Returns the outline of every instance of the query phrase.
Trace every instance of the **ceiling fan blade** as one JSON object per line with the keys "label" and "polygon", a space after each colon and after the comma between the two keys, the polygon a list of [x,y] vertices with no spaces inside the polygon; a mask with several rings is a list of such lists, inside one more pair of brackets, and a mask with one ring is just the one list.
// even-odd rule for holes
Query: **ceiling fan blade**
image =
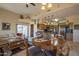
{"label": "ceiling fan blade", "polygon": [[34,3],[30,3],[31,5],[36,6],[36,4]]}
{"label": "ceiling fan blade", "polygon": [[26,7],[28,7],[28,4],[26,4]]}

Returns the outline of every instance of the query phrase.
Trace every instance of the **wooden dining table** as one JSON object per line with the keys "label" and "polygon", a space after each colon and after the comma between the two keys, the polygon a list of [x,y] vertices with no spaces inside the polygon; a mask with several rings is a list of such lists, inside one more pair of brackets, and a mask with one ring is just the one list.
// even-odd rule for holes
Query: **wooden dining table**
{"label": "wooden dining table", "polygon": [[59,45],[61,44],[63,45],[65,42],[62,40],[58,41],[61,43],[59,44],[59,43],[56,45],[52,44],[52,40],[50,39],[51,40],[46,40],[43,38],[37,39],[37,38],[33,40],[33,45],[34,45],[42,49],[47,50],[51,50],[53,52],[55,49],[56,53],[59,49]]}
{"label": "wooden dining table", "polygon": [[37,46],[37,47],[41,48],[41,49],[45,55],[47,51],[50,51],[55,54],[54,55],[55,57],[57,50],[57,46],[53,46],[55,45],[51,44],[51,40],[46,40],[42,38],[38,39],[34,39],[33,41],[33,45]]}
{"label": "wooden dining table", "polygon": [[37,46],[41,48],[48,49],[53,49],[57,47],[59,45],[55,45],[51,43],[51,38],[50,40],[46,40],[43,38],[39,38],[41,39],[34,39],[33,41],[33,45]]}

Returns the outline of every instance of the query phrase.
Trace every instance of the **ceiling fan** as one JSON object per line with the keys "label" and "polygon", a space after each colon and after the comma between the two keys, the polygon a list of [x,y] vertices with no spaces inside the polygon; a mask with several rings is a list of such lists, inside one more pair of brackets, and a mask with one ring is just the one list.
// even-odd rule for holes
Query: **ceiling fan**
{"label": "ceiling fan", "polygon": [[29,4],[33,5],[31,6],[36,6],[36,4],[34,3],[30,3],[25,5],[27,6],[25,7],[29,7]]}

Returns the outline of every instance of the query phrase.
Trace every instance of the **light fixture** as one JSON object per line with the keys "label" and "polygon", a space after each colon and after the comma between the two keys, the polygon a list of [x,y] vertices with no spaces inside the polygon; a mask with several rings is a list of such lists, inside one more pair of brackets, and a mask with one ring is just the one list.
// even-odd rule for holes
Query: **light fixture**
{"label": "light fixture", "polygon": [[45,6],[41,6],[43,7],[40,9],[45,10]]}
{"label": "light fixture", "polygon": [[46,5],[48,3],[42,3],[42,5]]}
{"label": "light fixture", "polygon": [[47,9],[45,10],[51,10],[50,7],[51,9],[52,5],[51,3],[42,3],[42,5],[41,9],[43,10]]}
{"label": "light fixture", "polygon": [[51,2],[49,5],[48,3],[48,8],[51,8],[52,6]]}
{"label": "light fixture", "polygon": [[59,19],[55,19],[56,23],[58,20]]}
{"label": "light fixture", "polygon": [[30,3],[25,3],[28,4]]}

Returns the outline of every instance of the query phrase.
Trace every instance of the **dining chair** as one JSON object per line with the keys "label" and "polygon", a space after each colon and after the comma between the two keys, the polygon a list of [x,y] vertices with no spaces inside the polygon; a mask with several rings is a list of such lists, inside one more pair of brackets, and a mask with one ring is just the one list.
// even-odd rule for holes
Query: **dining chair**
{"label": "dining chair", "polygon": [[28,48],[29,57],[30,56],[44,56],[44,55],[40,48],[35,46],[32,46]]}

